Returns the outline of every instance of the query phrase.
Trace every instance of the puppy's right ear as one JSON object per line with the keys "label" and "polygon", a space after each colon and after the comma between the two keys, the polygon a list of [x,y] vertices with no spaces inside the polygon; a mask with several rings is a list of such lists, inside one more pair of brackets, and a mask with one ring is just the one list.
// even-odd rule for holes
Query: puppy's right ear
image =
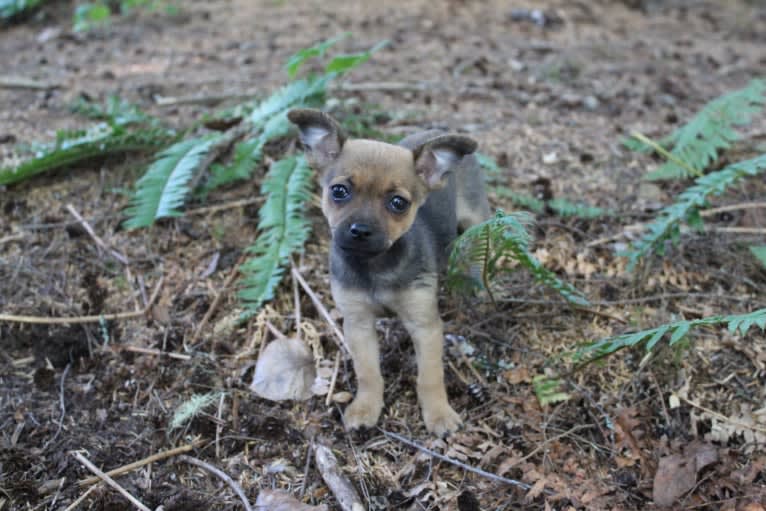
{"label": "puppy's right ear", "polygon": [[340,125],[329,115],[318,110],[310,109],[293,109],[287,115],[288,119],[299,128],[300,139],[306,150],[307,157],[312,166],[322,169],[334,161],[340,153],[346,138]]}

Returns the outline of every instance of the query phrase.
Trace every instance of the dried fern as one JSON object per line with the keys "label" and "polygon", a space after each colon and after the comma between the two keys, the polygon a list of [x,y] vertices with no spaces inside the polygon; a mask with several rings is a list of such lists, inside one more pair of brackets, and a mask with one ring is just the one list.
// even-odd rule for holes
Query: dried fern
{"label": "dried fern", "polygon": [[216,134],[198,138],[183,140],[162,151],[143,177],[136,183],[137,189],[130,206],[126,211],[129,218],[124,224],[125,228],[132,229],[150,226],[158,218],[181,216],[178,208],[182,205],[189,190],[188,185],[200,163],[220,136]]}
{"label": "dried fern", "polygon": [[708,317],[695,320],[684,320],[665,324],[655,328],[632,333],[623,334],[600,340],[578,350],[574,354],[574,359],[582,364],[586,364],[609,355],[623,349],[643,345],[648,353],[654,349],[658,343],[667,337],[669,346],[673,346],[686,337],[691,329],[702,326],[715,325],[726,325],[731,334],[746,335],[751,327],[755,325],[763,331],[766,327],[766,309],[761,309],[746,314]]}
{"label": "dried fern", "polygon": [[[649,180],[661,180],[687,178],[692,175],[701,175],[706,168],[717,159],[720,151],[729,148],[733,142],[740,138],[734,127],[749,124],[754,116],[760,113],[766,103],[766,82],[757,79],[751,81],[745,88],[722,96],[710,102],[688,123],[658,142],[659,146],[672,147],[668,161],[644,177]],[[630,141],[625,144],[633,150],[652,150],[651,145],[641,141]]]}
{"label": "dried fern", "polygon": [[670,239],[677,241],[680,236],[680,225],[684,220],[695,227],[702,227],[702,221],[698,210],[705,205],[708,196],[721,194],[743,178],[757,175],[766,169],[766,154],[752,159],[732,164],[719,171],[712,172],[696,179],[695,184],[681,193],[675,203],[663,209],[655,220],[647,226],[647,231],[640,240],[632,245],[631,249],[625,254],[629,259],[628,270],[632,272],[642,257],[653,251],[663,255],[665,240]]}
{"label": "dried fern", "polygon": [[310,225],[305,216],[306,205],[310,197],[313,180],[313,174],[303,156],[287,158],[273,163],[261,186],[261,194],[268,198],[259,211],[260,220],[258,226],[259,234],[254,244],[246,250],[254,256],[241,265],[240,271],[243,275],[242,288],[239,292],[239,296],[247,308],[245,315],[252,315],[266,301],[272,299],[276,288],[282,279],[284,267],[289,260],[290,255],[301,250],[310,233]]}
{"label": "dried fern", "polygon": [[576,305],[588,305],[587,301],[577,289],[560,279],[552,272],[546,269],[529,251],[530,239],[527,228],[532,222],[532,218],[527,212],[517,212],[506,215],[502,211],[498,211],[494,218],[466,230],[455,242],[449,258],[449,264],[447,282],[452,288],[463,289],[474,287],[483,287],[491,294],[490,284],[499,273],[509,271],[507,259],[515,260],[523,267],[529,270],[537,281],[554,289],[569,302]]}

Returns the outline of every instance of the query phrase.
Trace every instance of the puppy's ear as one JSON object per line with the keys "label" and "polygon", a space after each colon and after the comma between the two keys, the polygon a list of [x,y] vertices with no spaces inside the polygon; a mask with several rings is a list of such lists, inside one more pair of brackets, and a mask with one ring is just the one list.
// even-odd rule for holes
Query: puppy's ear
{"label": "puppy's ear", "polygon": [[306,150],[307,157],[312,165],[320,169],[325,167],[337,158],[341,151],[346,138],[340,125],[329,115],[318,110],[310,109],[293,109],[287,114],[288,119],[299,128],[300,139]]}
{"label": "puppy's ear", "polygon": [[462,159],[465,155],[473,153],[477,147],[477,143],[472,139],[464,136],[454,135],[444,135],[432,139],[414,150],[416,172],[424,181],[430,190],[436,190],[444,187],[447,181],[446,177]]}

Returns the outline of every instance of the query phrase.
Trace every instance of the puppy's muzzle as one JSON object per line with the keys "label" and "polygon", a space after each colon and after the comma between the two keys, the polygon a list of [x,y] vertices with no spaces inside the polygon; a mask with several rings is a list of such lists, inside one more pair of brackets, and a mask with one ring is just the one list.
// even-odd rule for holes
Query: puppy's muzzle
{"label": "puppy's muzzle", "polygon": [[356,257],[369,258],[380,254],[388,248],[386,238],[381,230],[375,223],[362,220],[363,221],[351,221],[340,226],[336,229],[334,238],[337,246],[346,254]]}

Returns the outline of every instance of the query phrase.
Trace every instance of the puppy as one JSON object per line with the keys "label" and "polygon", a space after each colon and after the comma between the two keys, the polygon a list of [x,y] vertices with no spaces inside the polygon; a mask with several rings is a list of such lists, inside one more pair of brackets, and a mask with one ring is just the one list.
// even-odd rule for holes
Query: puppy
{"label": "puppy", "polygon": [[330,116],[317,110],[296,109],[289,112],[288,119],[298,127],[309,163],[321,175],[322,209],[332,232],[330,255],[331,289],[336,304],[344,318],[344,336],[352,357],[358,384],[356,396],[344,412],[344,424],[350,429],[375,425],[382,411],[384,383],[381,375],[379,346],[375,328],[375,318],[387,310],[397,314],[413,339],[417,360],[417,392],[427,430],[439,436],[447,435],[460,427],[461,419],[448,403],[443,374],[443,326],[438,310],[438,274],[447,262],[449,245],[457,235],[458,225],[463,229],[487,219],[490,214],[481,170],[475,156],[476,142],[467,137],[430,131],[407,137],[398,145],[363,139],[347,139],[340,125]]}

